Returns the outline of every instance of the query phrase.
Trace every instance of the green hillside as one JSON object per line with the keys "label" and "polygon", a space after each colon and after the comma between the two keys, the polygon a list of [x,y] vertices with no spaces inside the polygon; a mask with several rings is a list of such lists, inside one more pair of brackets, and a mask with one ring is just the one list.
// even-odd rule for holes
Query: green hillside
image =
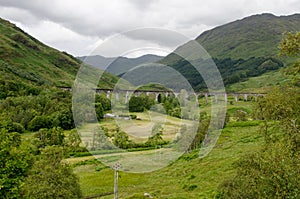
{"label": "green hillside", "polygon": [[[45,45],[8,21],[0,19],[0,82],[1,98],[5,97],[8,95],[15,95],[12,93],[23,94],[33,94],[39,90],[36,86],[44,85],[42,86],[72,86],[74,80],[81,63],[81,62],[72,56],[64,52],[61,52]],[[105,88],[112,87],[113,83],[117,82],[118,78],[106,73],[103,77],[103,81],[99,82],[100,86]]]}
{"label": "green hillside", "polygon": [[289,82],[286,76],[280,71],[272,71],[265,73],[262,75],[256,77],[252,77],[245,81],[232,84],[227,88],[227,91],[243,92],[247,92],[252,93],[250,92],[257,93],[266,93],[272,88],[275,86],[283,86],[287,84]]}
{"label": "green hillside", "polygon": [[283,33],[289,31],[299,31],[300,27],[300,14],[296,14],[288,16],[281,16],[279,17],[272,14],[263,14],[259,15],[255,15],[223,25],[203,33],[195,39],[208,51],[208,52],[212,57],[219,58],[225,58],[240,59],[238,58],[246,59],[253,57],[277,57],[278,51],[278,45],[281,40]]}
{"label": "green hillside", "polygon": [[[294,32],[300,30],[300,14],[296,14],[289,16],[282,16],[278,17],[271,14],[261,14],[252,16],[223,25],[203,33],[194,40],[201,44],[210,55],[216,64],[223,78],[224,84],[228,88],[233,84],[246,81],[250,78],[259,76],[267,72],[276,71],[291,60],[283,60],[278,57],[279,48],[278,47],[284,33],[290,31]],[[170,66],[181,72],[196,90],[207,89],[201,77],[189,62],[178,56],[176,53],[187,55],[189,59],[201,65],[202,58],[194,47],[191,41],[179,47],[159,62],[161,63]],[[262,87],[269,85],[261,84]],[[274,84],[279,83],[274,81]]]}

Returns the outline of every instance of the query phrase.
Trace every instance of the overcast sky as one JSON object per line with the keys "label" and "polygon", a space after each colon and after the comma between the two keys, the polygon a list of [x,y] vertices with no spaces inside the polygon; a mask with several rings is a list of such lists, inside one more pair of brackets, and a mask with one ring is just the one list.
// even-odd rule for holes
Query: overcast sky
{"label": "overcast sky", "polygon": [[[0,0],[0,17],[9,20],[17,25],[27,32],[48,45],[76,56],[91,54],[92,50],[104,41],[108,40],[117,34],[139,28],[150,27],[168,29],[182,34],[191,39],[196,37],[205,30],[207,30],[222,24],[254,14],[267,13],[272,13],[276,15],[288,15],[300,12],[300,0],[47,0]],[[168,38],[160,38],[156,37],[149,39],[145,36],[142,37],[138,34],[131,34],[130,37],[124,37],[118,46],[120,48],[125,45],[130,45],[145,46],[144,50],[138,51],[127,56],[135,56],[146,53],[166,54],[174,49],[179,43],[168,41]],[[112,49],[107,49],[101,53],[105,56],[117,56],[116,52]],[[149,51],[145,50],[150,45]]]}

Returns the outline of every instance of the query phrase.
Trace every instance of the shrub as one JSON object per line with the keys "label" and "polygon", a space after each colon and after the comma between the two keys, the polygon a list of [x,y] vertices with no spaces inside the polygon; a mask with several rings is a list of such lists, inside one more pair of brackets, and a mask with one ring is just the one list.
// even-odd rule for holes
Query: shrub
{"label": "shrub", "polygon": [[72,113],[71,109],[65,109],[57,113],[55,113],[53,117],[54,117],[53,122],[53,126],[58,127],[60,127],[66,130],[73,129],[75,127]]}
{"label": "shrub", "polygon": [[42,115],[44,116],[37,116],[32,119],[29,123],[28,126],[28,130],[35,131],[36,131],[42,128],[50,128],[52,127],[52,123],[53,123],[51,118],[48,116]]}
{"label": "shrub", "polygon": [[98,120],[103,119],[104,115],[104,110],[101,103],[96,103],[95,106],[96,115]]}
{"label": "shrub", "polygon": [[131,119],[136,119],[137,117],[137,115],[132,114],[130,115]]}
{"label": "shrub", "polygon": [[2,124],[0,124],[1,129],[2,128],[4,128],[9,132],[13,132],[24,133],[25,129],[22,124],[15,122],[7,121]]}
{"label": "shrub", "polygon": [[129,111],[132,112],[143,112],[145,110],[145,106],[143,101],[141,97],[136,97],[134,96],[130,98],[129,105]]}
{"label": "shrub", "polygon": [[82,198],[82,194],[80,188],[77,176],[73,173],[72,168],[62,162],[64,155],[63,148],[54,146],[50,147],[47,147],[41,151],[41,153],[28,173],[28,175],[25,179],[24,183],[22,187],[24,195],[24,198]]}
{"label": "shrub", "polygon": [[43,147],[48,146],[57,145],[61,146],[64,145],[64,137],[63,130],[60,128],[56,128],[48,129],[42,128],[44,129],[40,129],[36,135],[35,133],[35,137],[40,139],[41,143],[41,146],[38,147]]}
{"label": "shrub", "polygon": [[104,111],[112,110],[111,109],[111,102],[106,96],[97,94],[95,97],[95,102],[96,104],[99,103],[101,104]]}

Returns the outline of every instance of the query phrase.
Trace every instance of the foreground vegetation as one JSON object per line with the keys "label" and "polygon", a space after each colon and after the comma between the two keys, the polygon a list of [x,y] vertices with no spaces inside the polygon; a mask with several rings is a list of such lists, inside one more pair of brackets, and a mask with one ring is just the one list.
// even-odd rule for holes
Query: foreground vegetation
{"label": "foreground vegetation", "polygon": [[[224,129],[216,145],[211,153],[202,159],[198,158],[200,153],[196,150],[191,153],[184,155],[169,166],[160,170],[151,173],[137,174],[133,174],[124,172],[120,172],[119,187],[119,192],[120,198],[143,198],[144,193],[149,193],[155,198],[215,198],[218,194],[218,187],[224,178],[228,178],[234,176],[235,168],[231,165],[246,153],[256,151],[260,149],[263,141],[263,136],[259,133],[260,127],[260,122],[245,121],[243,122],[233,122]],[[79,177],[79,182],[83,191],[83,195],[90,196],[113,191],[113,170],[96,161],[84,160],[79,164],[77,161],[74,171]],[[110,198],[113,196],[108,196],[105,198]]]}

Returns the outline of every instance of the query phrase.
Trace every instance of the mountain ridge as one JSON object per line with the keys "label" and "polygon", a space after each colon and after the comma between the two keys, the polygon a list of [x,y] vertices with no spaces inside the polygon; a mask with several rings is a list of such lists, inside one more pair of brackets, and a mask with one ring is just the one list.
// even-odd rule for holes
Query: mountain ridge
{"label": "mountain ridge", "polygon": [[[300,14],[287,15],[283,16],[278,16],[268,13],[263,13],[250,16],[225,24],[204,32],[194,39],[201,44],[208,52],[212,57],[219,58],[229,57],[234,58],[242,58],[246,59],[255,56],[259,53],[259,56],[277,56],[276,50],[278,51],[277,47],[281,39],[283,33],[289,31],[295,31],[299,30],[300,24]],[[242,48],[239,48],[242,42],[247,42],[249,48],[253,50],[253,42],[261,42],[259,43],[255,43],[257,47],[264,48],[263,52],[256,52],[249,53],[249,49],[247,52],[238,54],[240,53],[236,52]],[[225,52],[220,53],[214,45],[214,43],[219,43],[224,45],[221,47],[225,47]],[[228,40],[223,38],[233,36],[235,39]],[[221,33],[226,33],[226,35],[222,35]],[[219,40],[217,36],[220,36]],[[232,52],[226,52],[230,50]],[[239,53],[236,55],[233,53]],[[225,42],[220,42],[222,40]],[[213,51],[212,48],[215,48]],[[265,49],[266,47],[269,49]],[[257,34],[262,33],[264,34]],[[272,41],[273,43],[269,42]]]}
{"label": "mountain ridge", "polygon": [[133,58],[121,57],[123,56],[117,57],[106,57],[99,55],[76,57],[78,58],[82,61],[86,63],[94,66],[103,70],[105,70],[110,73],[116,75],[120,75],[139,65],[144,64],[155,62],[163,58],[162,56],[155,55],[151,54],[147,54],[139,57]]}

